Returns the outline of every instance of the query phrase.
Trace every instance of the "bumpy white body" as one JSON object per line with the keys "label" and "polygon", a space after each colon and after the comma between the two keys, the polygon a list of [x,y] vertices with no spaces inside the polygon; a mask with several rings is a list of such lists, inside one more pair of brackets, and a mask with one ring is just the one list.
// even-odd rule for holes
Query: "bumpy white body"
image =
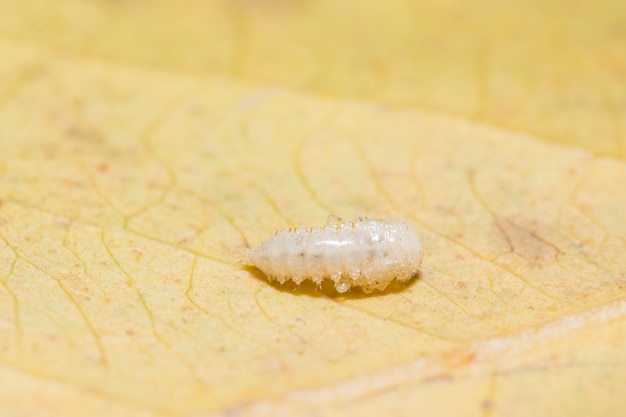
{"label": "bumpy white body", "polygon": [[405,220],[395,219],[384,220],[380,219],[357,218],[353,221],[340,223],[340,219],[329,216],[329,222],[324,228],[314,227],[310,229],[301,226],[294,230],[286,229],[249,251],[248,260],[264,273],[270,279],[278,280],[281,284],[290,279],[298,284],[307,278],[319,284],[325,278],[333,280],[337,291],[341,293],[348,290],[353,286],[360,286],[366,293],[376,289],[384,289],[394,278],[400,281],[406,281],[416,274],[423,256],[423,249],[421,241],[415,230]]}

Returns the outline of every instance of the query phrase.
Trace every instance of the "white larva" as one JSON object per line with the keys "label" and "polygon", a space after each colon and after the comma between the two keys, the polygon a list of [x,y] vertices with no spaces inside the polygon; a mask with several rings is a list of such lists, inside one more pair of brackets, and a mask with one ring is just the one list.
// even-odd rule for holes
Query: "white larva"
{"label": "white larva", "polygon": [[416,274],[423,256],[423,246],[417,233],[406,221],[399,219],[382,219],[358,218],[349,222],[343,222],[335,216],[329,216],[327,226],[307,228],[301,226],[295,229],[285,229],[248,252],[247,262],[257,267],[271,280],[276,280],[281,283],[291,279],[297,284],[308,278],[319,285],[323,279],[331,279],[339,293],[347,292],[352,286],[360,286],[366,294],[376,289],[384,290],[392,280],[406,281]]}

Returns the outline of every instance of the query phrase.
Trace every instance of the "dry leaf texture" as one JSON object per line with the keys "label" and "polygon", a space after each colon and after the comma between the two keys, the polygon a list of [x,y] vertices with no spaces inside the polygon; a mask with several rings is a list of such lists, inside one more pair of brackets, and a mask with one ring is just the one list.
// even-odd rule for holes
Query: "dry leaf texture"
{"label": "dry leaf texture", "polygon": [[[626,167],[623,161],[625,106],[623,29],[618,24],[624,5],[605,1],[586,6],[547,2],[515,51],[510,45],[527,23],[518,14],[533,6],[494,7],[492,2],[413,6],[394,0],[384,7],[390,21],[380,18],[382,3],[321,1],[149,2],[62,1],[42,3],[29,0],[0,5],[0,414],[177,416],[200,415],[413,415],[418,408],[428,415],[612,415],[626,407],[621,391],[626,381]],[[322,223],[330,212],[348,218],[361,215],[406,218],[424,239],[425,254],[419,278],[370,296],[355,291],[342,296],[311,285],[298,288],[268,283],[261,274],[240,265],[245,250],[285,226]],[[461,27],[434,29],[448,19],[461,22]],[[380,44],[358,49],[355,45],[370,42],[380,32]]]}

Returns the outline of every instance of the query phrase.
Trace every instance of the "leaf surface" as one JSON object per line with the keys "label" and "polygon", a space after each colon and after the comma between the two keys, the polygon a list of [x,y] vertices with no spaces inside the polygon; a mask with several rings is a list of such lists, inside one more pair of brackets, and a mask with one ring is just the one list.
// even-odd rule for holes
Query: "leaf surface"
{"label": "leaf surface", "polygon": [[[1,5],[0,20],[0,409],[4,414],[113,415],[304,415],[412,415],[418,407],[427,415],[608,415],[624,409],[621,388],[626,381],[626,166],[623,161],[625,107],[622,6],[608,2],[571,6],[553,2],[507,8],[487,2],[417,6],[402,2],[197,2],[28,1]],[[327,215],[407,218],[422,234],[426,251],[419,277],[406,285],[396,284],[383,293],[338,295],[325,287],[269,284],[259,272],[241,265],[246,250],[284,227],[324,224]]]}

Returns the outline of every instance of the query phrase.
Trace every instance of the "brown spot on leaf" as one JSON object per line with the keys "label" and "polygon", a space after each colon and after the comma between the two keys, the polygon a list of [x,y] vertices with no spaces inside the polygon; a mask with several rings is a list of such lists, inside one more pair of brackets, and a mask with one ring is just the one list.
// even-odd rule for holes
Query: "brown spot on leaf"
{"label": "brown spot on leaf", "polygon": [[551,228],[547,225],[541,224],[535,220],[501,218],[497,220],[499,226],[499,230],[503,233],[513,252],[526,260],[529,265],[537,267],[546,262],[552,260],[559,254],[560,250],[556,245],[550,242],[548,237],[551,232]]}

